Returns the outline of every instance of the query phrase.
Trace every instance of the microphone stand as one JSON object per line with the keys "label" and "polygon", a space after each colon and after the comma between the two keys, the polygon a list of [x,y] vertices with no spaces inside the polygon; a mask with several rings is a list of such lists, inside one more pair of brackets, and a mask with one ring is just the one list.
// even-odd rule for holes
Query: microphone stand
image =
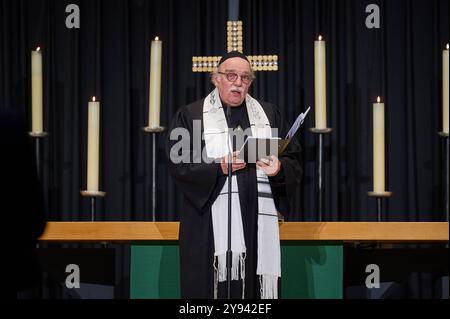
{"label": "microphone stand", "polygon": [[[231,219],[232,187],[232,141],[230,141],[230,132],[228,132],[228,138],[229,148],[231,142],[231,147],[228,154],[228,247],[226,257],[227,279],[227,298],[231,300],[231,277],[232,261],[231,238]],[[231,108],[228,104],[227,111],[228,127],[231,121]]]}

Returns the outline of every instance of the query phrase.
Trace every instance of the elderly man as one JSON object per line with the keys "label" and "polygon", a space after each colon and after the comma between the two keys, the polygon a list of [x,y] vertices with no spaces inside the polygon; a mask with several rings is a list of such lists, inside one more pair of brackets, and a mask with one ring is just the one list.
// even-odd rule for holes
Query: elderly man
{"label": "elderly man", "polygon": [[[289,208],[288,198],[294,198],[302,175],[299,144],[294,139],[279,158],[261,159],[254,163],[246,163],[237,158],[239,145],[229,143],[229,129],[264,138],[272,137],[272,129],[276,128],[281,136],[286,135],[286,126],[278,109],[272,105],[252,98],[248,93],[253,80],[253,73],[247,57],[241,53],[233,51],[222,56],[216,71],[211,76],[215,88],[207,97],[179,109],[173,119],[169,134],[180,127],[190,132],[189,151],[182,154],[183,162],[174,158],[180,155],[176,145],[181,142],[176,134],[170,134],[167,143],[167,153],[169,157],[169,169],[177,185],[184,195],[184,205],[180,217],[180,231],[179,235],[181,279],[181,298],[225,298],[227,294],[226,284],[227,274],[226,262],[228,211],[228,155],[233,144],[232,179],[232,270],[232,298],[277,298],[281,273],[279,232],[277,213],[288,214]],[[201,128],[201,135],[195,133],[196,128]],[[201,145],[201,156],[195,146]],[[199,136],[205,137],[198,141],[194,140]]]}

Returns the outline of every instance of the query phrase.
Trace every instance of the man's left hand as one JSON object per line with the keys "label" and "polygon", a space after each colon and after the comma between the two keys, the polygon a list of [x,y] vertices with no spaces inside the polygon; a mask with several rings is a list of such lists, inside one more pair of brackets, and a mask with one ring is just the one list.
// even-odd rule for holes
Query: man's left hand
{"label": "man's left hand", "polygon": [[281,163],[279,159],[275,156],[273,154],[270,158],[270,159],[266,158],[263,158],[257,161],[256,164],[259,167],[264,171],[267,176],[271,177],[275,176],[280,172],[281,168]]}

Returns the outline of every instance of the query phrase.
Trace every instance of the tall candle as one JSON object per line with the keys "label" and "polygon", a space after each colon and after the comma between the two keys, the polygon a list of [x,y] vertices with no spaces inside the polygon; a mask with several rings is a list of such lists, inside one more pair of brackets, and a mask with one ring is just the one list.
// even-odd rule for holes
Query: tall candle
{"label": "tall candle", "polygon": [[162,40],[161,42],[157,36],[151,43],[150,73],[149,104],[149,127],[154,128],[160,126],[160,105],[161,83],[161,75],[162,53]]}
{"label": "tall candle", "polygon": [[88,102],[88,139],[87,172],[87,191],[98,191],[99,179],[99,142],[100,112],[100,103],[93,97],[92,101]]}
{"label": "tall candle", "polygon": [[385,192],[385,120],[384,103],[380,103],[380,97],[377,97],[377,103],[373,103],[373,191],[376,193],[380,193]]}
{"label": "tall candle", "polygon": [[443,89],[442,87],[443,95],[442,107],[443,109],[442,113],[443,119],[443,132],[448,134],[449,132],[449,44],[447,44],[445,50],[443,50],[442,59],[443,75],[442,85],[443,83]]}
{"label": "tall candle", "polygon": [[315,126],[319,129],[323,129],[327,127],[326,118],[326,44],[321,35],[317,38],[319,39],[314,42],[314,59],[315,91]]}
{"label": "tall candle", "polygon": [[31,52],[31,72],[32,102],[32,133],[43,133],[43,88],[42,65],[42,53],[39,47]]}

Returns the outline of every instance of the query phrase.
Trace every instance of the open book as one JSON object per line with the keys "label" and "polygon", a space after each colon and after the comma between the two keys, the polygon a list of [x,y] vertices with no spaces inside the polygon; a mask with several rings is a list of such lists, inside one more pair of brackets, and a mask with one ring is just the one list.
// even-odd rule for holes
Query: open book
{"label": "open book", "polygon": [[268,138],[258,138],[250,136],[246,138],[246,139],[239,151],[240,151],[238,158],[244,160],[248,163],[256,163],[257,160],[261,158],[268,158],[273,155],[278,157],[283,154],[283,153],[289,144],[292,138],[298,130],[304,121],[310,109],[310,106],[305,112],[300,114],[297,118],[284,139],[278,137]]}

